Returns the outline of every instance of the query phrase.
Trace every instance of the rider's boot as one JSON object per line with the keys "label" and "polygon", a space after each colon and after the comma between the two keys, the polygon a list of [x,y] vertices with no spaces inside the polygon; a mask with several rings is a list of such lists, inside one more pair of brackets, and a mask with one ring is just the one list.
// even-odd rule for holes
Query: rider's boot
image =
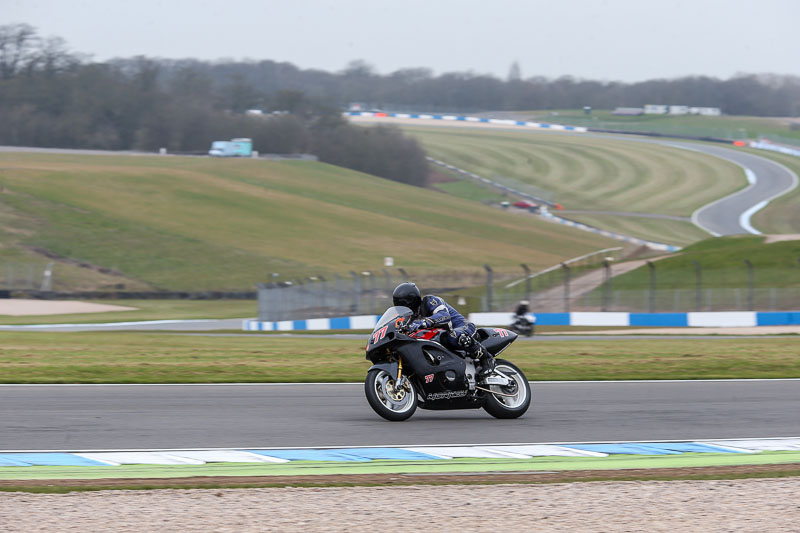
{"label": "rider's boot", "polygon": [[477,341],[469,348],[471,348],[469,355],[474,359],[477,360],[481,369],[478,373],[478,378],[485,378],[493,373],[495,366],[495,361],[491,354]]}

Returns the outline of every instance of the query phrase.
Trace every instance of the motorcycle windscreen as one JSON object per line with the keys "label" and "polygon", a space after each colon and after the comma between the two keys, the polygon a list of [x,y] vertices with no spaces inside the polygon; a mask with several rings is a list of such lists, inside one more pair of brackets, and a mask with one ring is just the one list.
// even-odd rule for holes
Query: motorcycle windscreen
{"label": "motorcycle windscreen", "polygon": [[373,331],[376,331],[390,323],[396,321],[397,318],[407,318],[412,316],[413,312],[409,308],[402,306],[395,306],[387,309],[384,313],[378,320],[376,325]]}

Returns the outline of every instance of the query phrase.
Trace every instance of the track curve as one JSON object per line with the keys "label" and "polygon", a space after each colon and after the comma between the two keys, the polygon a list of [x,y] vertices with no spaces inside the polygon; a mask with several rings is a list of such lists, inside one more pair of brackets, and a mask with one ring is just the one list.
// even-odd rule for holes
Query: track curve
{"label": "track curve", "polygon": [[691,221],[697,226],[715,236],[759,232],[749,224],[749,216],[767,205],[769,201],[793,190],[800,180],[794,172],[782,165],[769,159],[753,154],[711,144],[707,144],[651,139],[615,134],[593,132],[589,133],[580,133],[561,131],[535,130],[518,126],[447,121],[433,121],[429,122],[417,119],[401,119],[389,117],[347,117],[356,122],[372,123],[379,122],[439,128],[450,127],[503,130],[536,134],[581,136],[620,140],[626,142],[643,142],[699,152],[724,159],[751,171],[755,178],[754,182],[741,190],[696,209]]}
{"label": "track curve", "polygon": [[800,415],[795,407],[800,396],[800,380],[745,381],[635,382],[545,382],[532,384],[533,404],[527,414],[518,420],[496,420],[483,411],[418,411],[408,422],[392,423],[382,420],[368,407],[361,384],[120,385],[0,386],[0,417],[3,421],[0,450],[48,450],[281,447],[371,445],[474,444],[503,443],[734,438],[800,435]]}
{"label": "track curve", "polygon": [[776,162],[757,155],[716,146],[704,145],[700,146],[681,143],[661,143],[668,145],[695,150],[731,161],[752,172],[756,180],[743,189],[700,208],[692,215],[692,221],[699,227],[715,236],[757,232],[749,223],[749,217],[771,200],[789,192],[798,186],[798,176],[792,171]]}

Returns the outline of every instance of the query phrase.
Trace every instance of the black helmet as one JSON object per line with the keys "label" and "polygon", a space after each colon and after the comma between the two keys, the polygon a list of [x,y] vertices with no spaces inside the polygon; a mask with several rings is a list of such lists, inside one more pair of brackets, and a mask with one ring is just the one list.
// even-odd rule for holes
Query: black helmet
{"label": "black helmet", "polygon": [[413,282],[403,282],[394,289],[392,297],[394,306],[404,306],[410,308],[413,312],[417,312],[421,303],[421,294],[419,289]]}

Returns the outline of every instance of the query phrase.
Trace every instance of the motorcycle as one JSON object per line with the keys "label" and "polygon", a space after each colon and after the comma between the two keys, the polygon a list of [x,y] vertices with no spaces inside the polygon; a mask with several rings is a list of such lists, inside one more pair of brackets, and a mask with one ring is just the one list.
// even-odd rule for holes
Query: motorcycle
{"label": "motorcycle", "polygon": [[449,332],[441,328],[422,329],[412,332],[407,329],[414,315],[410,308],[400,306],[391,307],[380,317],[366,345],[366,358],[374,364],[368,371],[365,382],[365,394],[369,404],[378,415],[390,421],[402,421],[411,417],[417,408],[436,410],[465,409],[483,409],[496,418],[507,419],[516,418],[526,413],[531,401],[530,385],[523,372],[511,362],[496,357],[518,337],[516,333],[500,328],[477,328],[476,337],[495,360],[495,370],[487,376],[479,377],[475,361],[463,354],[448,349],[441,341]]}
{"label": "motorcycle", "polygon": [[535,317],[533,322],[525,315],[514,315],[512,319],[512,323],[508,328],[519,335],[530,336],[534,334]]}

